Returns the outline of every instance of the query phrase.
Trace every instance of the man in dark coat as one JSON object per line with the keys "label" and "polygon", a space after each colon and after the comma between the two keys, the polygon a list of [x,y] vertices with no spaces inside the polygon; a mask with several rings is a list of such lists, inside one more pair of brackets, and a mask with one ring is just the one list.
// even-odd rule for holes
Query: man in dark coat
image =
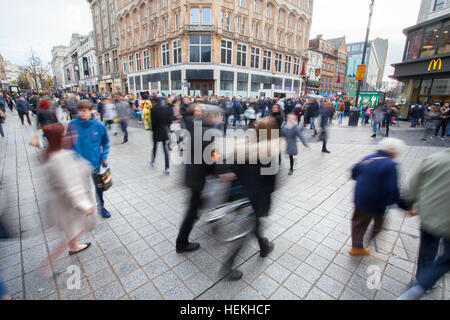
{"label": "man in dark coat", "polygon": [[149,162],[153,168],[156,155],[158,142],[162,142],[165,158],[165,170],[162,172],[167,175],[170,173],[169,156],[167,148],[167,142],[169,139],[168,132],[172,117],[170,114],[171,109],[167,107],[167,97],[161,97],[155,98],[152,99],[152,104],[155,105],[152,109],[151,121],[153,133],[153,150],[151,158]]}
{"label": "man in dark coat", "polygon": [[330,102],[323,102],[321,106],[319,111],[320,117],[320,126],[321,130],[320,135],[320,139],[323,143],[322,150],[323,153],[330,153],[330,152],[327,148],[327,143],[328,137],[327,128],[329,121],[330,113],[330,109],[334,108]]}
{"label": "man in dark coat", "polygon": [[31,112],[31,107],[29,103],[26,101],[24,96],[22,94],[16,104],[16,109],[18,112],[22,125],[24,125],[24,116],[26,116],[27,120],[29,125],[31,125],[31,120],[29,114],[30,110]]}
{"label": "man in dark coat", "polygon": [[[201,196],[204,188],[207,176],[214,172],[214,164],[207,164],[203,156],[203,151],[211,143],[200,138],[202,142],[201,155],[199,152],[200,160],[198,164],[195,160],[195,141],[199,139],[195,135],[201,133],[203,138],[204,131],[214,128],[214,122],[205,116],[204,111],[200,106],[194,106],[192,114],[186,114],[184,120],[191,139],[186,139],[186,141],[190,140],[190,145],[187,147],[188,151],[187,155],[190,155],[190,159],[185,161],[185,182],[191,193],[189,205],[176,240],[176,252],[180,253],[196,251],[200,248],[200,244],[189,242],[189,236],[198,217],[198,211],[201,206],[202,202]],[[201,131],[195,130],[194,122],[198,120],[201,126]]]}

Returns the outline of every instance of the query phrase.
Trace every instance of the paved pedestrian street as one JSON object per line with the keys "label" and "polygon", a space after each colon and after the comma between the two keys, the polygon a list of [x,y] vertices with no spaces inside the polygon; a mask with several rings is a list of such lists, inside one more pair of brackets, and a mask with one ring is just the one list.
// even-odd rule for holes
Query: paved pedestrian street
{"label": "paved pedestrian street", "polygon": [[[274,251],[265,259],[259,257],[257,240],[253,239],[241,253],[237,262],[244,275],[241,281],[227,283],[219,273],[224,256],[228,253],[229,246],[219,243],[212,235],[208,225],[202,222],[197,223],[193,230],[191,239],[200,242],[201,250],[188,254],[175,254],[175,241],[180,223],[183,217],[188,192],[183,183],[183,167],[173,165],[169,176],[163,175],[163,153],[160,149],[153,169],[148,164],[150,149],[150,133],[136,126],[130,127],[130,143],[122,145],[122,136],[111,136],[111,150],[109,158],[114,184],[105,194],[106,206],[112,213],[112,218],[105,220],[90,233],[83,236],[81,242],[92,242],[92,248],[72,257],[64,253],[58,260],[53,278],[42,277],[41,263],[62,238],[61,234],[45,227],[45,178],[41,166],[43,159],[41,152],[27,144],[34,130],[29,126],[22,127],[17,116],[9,112],[5,126],[6,139],[0,139],[0,167],[2,180],[1,203],[8,208],[7,216],[20,230],[20,238],[0,243],[0,263],[3,267],[3,276],[14,299],[210,299],[293,299],[388,300],[397,298],[413,280],[419,243],[419,218],[408,218],[398,209],[390,209],[383,231],[370,245],[371,257],[357,258],[351,257],[348,252],[351,244],[350,227],[354,182],[350,180],[349,169],[353,164],[376,149],[369,126],[353,128],[333,125],[330,132],[329,155],[320,153],[321,144],[309,137],[313,150],[301,149],[293,176],[288,176],[288,159],[284,157],[279,179],[279,187],[275,193],[271,214],[265,221],[265,235],[276,243]],[[422,129],[410,129],[408,123],[401,123],[399,127],[392,127],[391,136],[403,138],[409,147],[400,160],[401,182],[403,186],[424,157],[450,146],[448,141],[419,141],[423,134]],[[423,299],[450,300],[450,275],[446,274]],[[79,289],[71,287],[71,265],[81,268],[81,284]]]}

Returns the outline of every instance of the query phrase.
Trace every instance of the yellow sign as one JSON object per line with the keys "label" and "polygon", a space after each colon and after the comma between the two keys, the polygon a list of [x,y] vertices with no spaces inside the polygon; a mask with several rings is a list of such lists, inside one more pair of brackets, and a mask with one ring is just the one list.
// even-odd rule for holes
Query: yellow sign
{"label": "yellow sign", "polygon": [[438,70],[441,70],[442,66],[442,61],[439,57],[439,59],[435,59],[431,60],[430,64],[429,65],[428,71],[431,71],[431,69],[436,70],[436,68],[438,65],[439,64]]}
{"label": "yellow sign", "polygon": [[366,65],[364,64],[360,65],[358,65],[357,68],[355,80],[360,81],[364,80],[365,73],[366,69]]}

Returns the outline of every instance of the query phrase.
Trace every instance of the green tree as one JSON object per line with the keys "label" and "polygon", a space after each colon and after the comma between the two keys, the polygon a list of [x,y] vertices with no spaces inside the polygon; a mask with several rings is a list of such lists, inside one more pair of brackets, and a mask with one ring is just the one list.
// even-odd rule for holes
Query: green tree
{"label": "green tree", "polygon": [[31,82],[29,74],[28,74],[25,72],[23,72],[23,73],[19,75],[17,83],[21,89],[30,89],[31,87]]}

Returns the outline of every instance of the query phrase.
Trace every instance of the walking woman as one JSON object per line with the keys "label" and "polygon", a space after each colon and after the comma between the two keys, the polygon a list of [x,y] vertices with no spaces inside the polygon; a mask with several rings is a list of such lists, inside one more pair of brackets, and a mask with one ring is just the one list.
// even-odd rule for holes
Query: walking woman
{"label": "walking woman", "polygon": [[56,259],[68,248],[70,256],[85,250],[90,247],[90,243],[84,244],[79,244],[77,239],[84,233],[89,231],[96,225],[96,216],[94,214],[96,206],[94,188],[92,183],[91,170],[89,163],[78,156],[73,151],[64,149],[66,141],[70,141],[70,139],[64,138],[65,129],[61,123],[56,123],[48,126],[44,129],[44,133],[48,141],[48,148],[46,149],[44,170],[45,169],[49,182],[48,216],[50,224],[57,226],[65,235],[66,240],[51,252],[49,258],[44,261],[47,277],[51,274],[50,264],[53,266]]}
{"label": "walking woman", "polygon": [[293,175],[294,160],[294,156],[297,156],[298,152],[297,143],[297,137],[299,138],[305,147],[309,148],[303,136],[301,129],[297,123],[297,117],[293,114],[288,114],[286,126],[281,130],[281,135],[285,137],[287,145],[287,153],[290,159],[290,166],[289,175]]}

